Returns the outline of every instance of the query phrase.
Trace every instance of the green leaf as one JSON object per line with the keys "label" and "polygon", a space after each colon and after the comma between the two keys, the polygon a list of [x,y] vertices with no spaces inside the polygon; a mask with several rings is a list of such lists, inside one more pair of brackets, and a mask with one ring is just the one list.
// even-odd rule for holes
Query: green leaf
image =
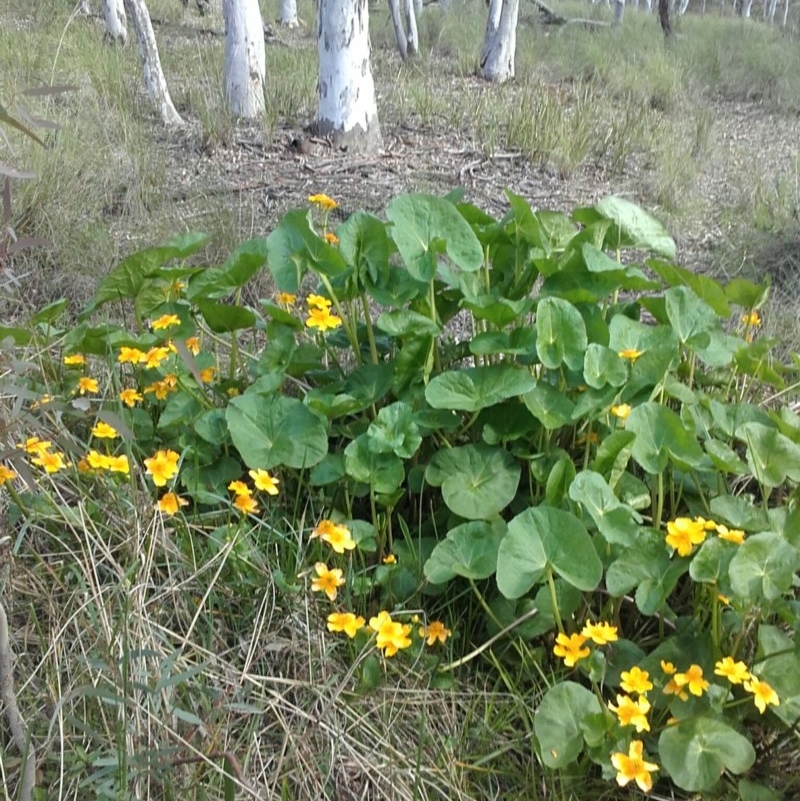
{"label": "green leaf", "polygon": [[202,300],[198,299],[195,302],[209,328],[216,333],[225,333],[248,328],[252,328],[256,325],[257,317],[252,310],[239,306],[219,303],[209,300]]}
{"label": "green leaf", "polygon": [[733,278],[724,288],[724,293],[729,302],[733,303],[740,306],[749,311],[761,305],[766,298],[769,291],[769,283],[762,285],[758,285],[744,278]]}
{"label": "green leaf", "polygon": [[575,761],[582,751],[584,743],[583,727],[588,718],[604,712],[595,694],[590,690],[574,682],[563,681],[550,688],[544,695],[534,718],[534,730],[539,746],[542,760],[547,767],[554,768],[566,767]]}
{"label": "green leaf", "polygon": [[703,444],[705,449],[716,469],[721,471],[740,475],[745,475],[748,471],[748,467],[728,445],[718,440],[711,438],[707,438]]}
{"label": "green leaf", "polygon": [[423,441],[418,428],[412,417],[412,407],[405,403],[400,401],[383,408],[379,411],[376,419],[370,425],[367,431],[367,448],[374,453],[393,453],[400,458],[411,459]]}
{"label": "green leaf", "polygon": [[577,370],[582,368],[588,342],[584,320],[577,309],[568,301],[554,297],[544,297],[538,305],[536,314],[537,352],[543,365],[552,369],[559,368],[564,362],[570,369]]}
{"label": "green leaf", "polygon": [[771,713],[775,715],[788,726],[794,727],[800,718],[800,655],[797,648],[796,637],[792,638],[775,626],[763,624],[758,627],[758,653],[759,661],[753,665],[753,672],[761,679],[768,682],[779,696],[779,706],[768,706]]}
{"label": "green leaf", "polygon": [[763,600],[771,601],[792,589],[795,571],[800,567],[800,553],[775,532],[763,532],[748,537],[738,548],[729,565],[729,573],[732,590],[741,598],[756,604]]}
{"label": "green leaf", "polygon": [[187,298],[191,300],[210,299],[220,299],[231,295],[240,288],[266,263],[267,253],[266,239],[262,238],[247,241],[241,244],[229,255],[224,264],[218,267],[209,267],[191,278],[186,293]]}
{"label": "green leaf", "polygon": [[695,437],[685,426],[678,415],[670,409],[653,402],[637,405],[630,413],[626,421],[626,430],[635,434],[636,438],[633,443],[632,457],[649,473],[658,474],[665,469],[670,459],[681,465],[697,467],[703,464],[704,455]]}
{"label": "green leaf", "polygon": [[339,226],[336,233],[339,238],[339,251],[347,262],[356,268],[357,273],[363,282],[365,274],[377,286],[384,286],[389,278],[389,243],[385,225],[380,219],[363,211],[357,211],[351,215],[343,225]]}
{"label": "green leaf", "polygon": [[588,386],[599,389],[608,385],[619,387],[625,383],[628,377],[628,370],[625,362],[616,351],[596,343],[589,343],[585,353],[583,367],[584,380]]}
{"label": "green leaf", "polygon": [[469,225],[451,202],[433,196],[421,194],[409,194],[395,198],[387,208],[386,215],[393,224],[390,233],[412,277],[420,281],[429,282],[435,276],[438,254],[445,253],[461,269],[468,272],[478,271],[483,264],[483,251],[479,241]]}
{"label": "green leaf", "polygon": [[345,467],[346,473],[357,481],[370,485],[375,492],[385,494],[394,492],[404,480],[405,474],[402,461],[392,453],[377,453],[372,451],[369,446],[369,440],[366,434],[362,434],[350,443],[345,450]]}
{"label": "green leaf", "polygon": [[380,314],[375,323],[377,328],[390,336],[401,337],[419,337],[427,335],[438,336],[442,330],[441,326],[434,322],[428,317],[410,310],[403,309],[390,312],[384,312]]}
{"label": "green leaf", "polygon": [[766,786],[762,784],[744,779],[741,779],[738,784],[739,797],[740,801],[783,801],[782,797],[773,792]]}
{"label": "green leaf", "polygon": [[449,371],[435,376],[428,384],[425,391],[425,399],[434,409],[453,409],[473,412],[527,392],[536,385],[536,380],[527,369],[515,367],[508,364],[499,364]]}
{"label": "green leaf", "polygon": [[718,537],[712,537],[704,542],[692,558],[689,570],[689,575],[695,582],[713,584],[718,586],[718,592],[725,594],[730,594],[730,584],[728,580],[728,568],[733,557],[737,552],[737,546]]}
{"label": "green leaf", "polygon": [[746,459],[754,478],[760,483],[770,488],[779,487],[788,477],[793,481],[800,481],[800,447],[776,429],[756,422],[749,422],[739,427],[736,432],[736,437],[747,444]]}
{"label": "green leaf", "polygon": [[572,421],[574,412],[574,403],[555,387],[540,381],[533,389],[523,395],[523,401],[531,413],[546,429],[551,430],[557,429]]}
{"label": "green leaf", "polygon": [[486,579],[496,571],[498,547],[506,529],[505,523],[499,517],[489,521],[474,521],[459,525],[447,532],[446,539],[437,544],[424,566],[424,574],[431,583],[438,584],[446,583],[456,576],[477,580]]}
{"label": "green leaf", "polygon": [[662,278],[670,287],[681,286],[687,286],[694,292],[696,296],[706,302],[718,315],[727,318],[731,313],[725,293],[719,283],[707,276],[693,272],[670,263],[663,262],[657,259],[648,259],[646,265]]}
{"label": "green leaf", "polygon": [[594,590],[602,577],[602,565],[596,553],[590,536],[581,522],[571,513],[549,507],[541,506],[528,509],[515,517],[508,523],[508,530],[500,545],[497,568],[497,582],[499,591],[507,598],[514,599],[522,596],[536,583],[542,579],[548,566],[570,584],[580,590],[587,592]]}
{"label": "green leaf", "polygon": [[569,490],[569,497],[583,506],[590,515],[604,539],[608,542],[614,544],[630,545],[634,543],[639,533],[639,529],[642,519],[635,511],[618,500],[610,487],[599,473],[591,471],[583,471],[574,478]]}
{"label": "green leaf", "polygon": [[759,506],[755,506],[752,501],[742,496],[721,495],[711,499],[711,511],[715,520],[722,520],[730,526],[747,531],[756,532],[764,531],[770,529],[770,521],[764,510]]}
{"label": "green leaf", "polygon": [[191,425],[196,417],[202,412],[204,408],[194,396],[185,392],[177,392],[169,396],[165,406],[158,420],[158,428],[163,429],[176,425],[182,427]]}
{"label": "green leaf", "polygon": [[596,203],[594,207],[602,216],[613,221],[621,233],[620,241],[613,246],[629,246],[647,249],[668,259],[674,259],[676,254],[675,242],[661,222],[637,205],[621,197],[611,196]]}
{"label": "green leaf", "polygon": [[536,330],[532,327],[525,326],[506,331],[490,331],[481,333],[471,339],[469,345],[470,352],[475,355],[490,355],[499,354],[533,356],[536,352]]}
{"label": "green leaf", "polygon": [[466,445],[436,452],[428,464],[425,475],[426,481],[433,486],[441,486],[445,503],[451,511],[468,520],[488,520],[504,509],[513,499],[517,491],[521,470],[520,466],[508,452],[500,448],[480,445]]}
{"label": "green leaf", "polygon": [[715,787],[726,770],[736,774],[744,773],[754,764],[756,755],[750,741],[736,730],[720,719],[704,716],[695,716],[665,728],[659,739],[659,753],[663,765],[677,786],[689,792],[710,790]]}
{"label": "green leaf", "polygon": [[297,399],[280,396],[264,396],[246,393],[241,396],[232,398],[227,406],[226,419],[232,440],[248,467],[255,469],[268,469],[281,465],[299,469],[309,468],[321,461],[329,450],[326,428],[319,418]]}
{"label": "green leaf", "polygon": [[204,440],[209,443],[215,445],[221,445],[229,440],[228,429],[225,416],[225,409],[217,408],[206,411],[195,420],[193,425],[196,433]]}

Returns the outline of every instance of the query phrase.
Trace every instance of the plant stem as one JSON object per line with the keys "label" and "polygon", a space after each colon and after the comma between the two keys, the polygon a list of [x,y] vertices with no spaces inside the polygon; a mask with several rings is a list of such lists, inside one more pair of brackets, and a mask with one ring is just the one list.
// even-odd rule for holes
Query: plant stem
{"label": "plant stem", "polygon": [[559,633],[564,634],[565,632],[559,609],[556,590],[552,568],[548,565],[546,570],[547,578],[550,594],[552,609]]}
{"label": "plant stem", "polygon": [[370,313],[368,300],[365,293],[362,292],[360,296],[361,299],[370,351],[371,359],[373,364],[378,364],[378,356],[372,323]]}

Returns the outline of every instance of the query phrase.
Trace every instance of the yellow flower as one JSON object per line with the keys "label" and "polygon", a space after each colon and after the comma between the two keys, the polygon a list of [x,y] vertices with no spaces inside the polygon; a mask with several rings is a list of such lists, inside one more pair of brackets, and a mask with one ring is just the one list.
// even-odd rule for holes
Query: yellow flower
{"label": "yellow flower", "polygon": [[412,642],[409,636],[411,629],[410,625],[393,621],[387,611],[381,611],[377,616],[370,619],[369,626],[377,633],[376,647],[384,652],[385,657],[392,657],[401,649],[410,647]]}
{"label": "yellow flower", "polygon": [[96,470],[104,470],[109,469],[110,459],[109,455],[102,454],[91,448],[86,457],[86,463],[89,468]]}
{"label": "yellow flower", "polygon": [[244,514],[254,514],[258,512],[259,508],[257,502],[249,495],[239,494],[234,500],[234,506]]}
{"label": "yellow flower", "polygon": [[316,204],[325,211],[329,211],[338,207],[339,204],[331,198],[325,194],[319,193],[320,194],[315,194],[308,197],[308,202]]}
{"label": "yellow flower", "polygon": [[349,530],[346,526],[334,524],[331,520],[322,520],[312,533],[311,538],[318,538],[328,543],[336,553],[342,554],[347,550],[353,550],[356,546]]}
{"label": "yellow flower", "polygon": [[151,326],[153,330],[163,330],[170,327],[180,325],[181,321],[177,314],[171,313],[173,314],[165,314],[152,321]]}
{"label": "yellow flower", "polygon": [[638,666],[634,666],[628,671],[622,671],[620,686],[626,693],[643,695],[653,689],[653,685],[649,678],[649,673],[640,669]]}
{"label": "yellow flower", "polygon": [[330,632],[345,632],[351,639],[355,637],[357,633],[365,624],[365,619],[350,612],[345,613],[335,612],[328,615],[327,620],[327,627]]}
{"label": "yellow flower", "polygon": [[675,695],[682,701],[688,701],[689,696],[683,687],[677,684],[675,678],[671,678],[666,684],[663,689],[663,693],[666,695]]}
{"label": "yellow flower", "polygon": [[164,400],[172,392],[176,390],[176,382],[173,375],[171,373],[163,379],[155,382],[144,388],[144,393],[147,394],[154,393],[157,400]]}
{"label": "yellow flower", "polygon": [[56,452],[44,451],[37,456],[31,459],[32,464],[43,468],[47,474],[52,474],[66,468],[68,464],[65,460],[63,454]]}
{"label": "yellow flower", "polygon": [[135,389],[130,388],[121,391],[119,396],[121,401],[131,409],[137,402],[143,401],[143,396]]}
{"label": "yellow flower", "polygon": [[742,316],[742,322],[748,327],[761,325],[761,319],[757,311],[754,310]]}
{"label": "yellow flower", "polygon": [[200,351],[200,341],[198,336],[190,336],[185,341],[185,345],[188,351],[190,351],[193,355],[197,355]]}
{"label": "yellow flower", "polygon": [[110,425],[102,421],[98,421],[91,430],[92,436],[99,438],[107,438],[112,439],[119,436],[118,432]]}
{"label": "yellow flower", "polygon": [[317,577],[312,580],[311,590],[315,592],[325,592],[330,601],[334,601],[336,599],[338,588],[344,585],[345,581],[342,570],[338,568],[328,569],[327,565],[323,562],[317,562],[314,566]]}
{"label": "yellow flower", "polygon": [[777,694],[773,688],[766,682],[760,680],[756,677],[751,675],[750,679],[744,681],[743,685],[745,690],[753,694],[755,704],[761,714],[765,713],[767,704],[778,706],[780,702]]}
{"label": "yellow flower", "polygon": [[16,447],[23,449],[30,454],[40,455],[48,451],[52,445],[52,441],[42,441],[39,437],[28,437],[23,445],[19,445]]}
{"label": "yellow flower", "polygon": [[695,522],[706,531],[712,531],[716,529],[718,525],[715,521],[706,519],[701,516],[695,517]]}
{"label": "yellow flower", "polygon": [[309,316],[306,320],[305,325],[309,328],[316,328],[323,332],[327,330],[332,330],[338,328],[341,324],[341,318],[330,313],[327,309],[311,308],[309,311]]}
{"label": "yellow flower", "polygon": [[129,476],[130,468],[127,456],[123,454],[115,457],[108,457],[108,462],[107,469],[112,472],[118,472]]}
{"label": "yellow flower", "polygon": [[556,639],[556,644],[553,649],[555,656],[562,658],[567,667],[572,667],[580,660],[589,656],[591,650],[587,647],[583,647],[587,639],[586,635],[580,634],[573,634],[569,636],[563,633],[559,633]]}
{"label": "yellow flower", "polygon": [[166,515],[171,516],[177,513],[181,507],[188,505],[188,501],[180,497],[175,492],[167,492],[159,500],[157,504],[157,508]]}
{"label": "yellow flower", "polygon": [[73,354],[64,356],[63,361],[64,365],[69,366],[85,365],[87,362],[86,357],[82,354],[76,353],[78,354]]}
{"label": "yellow flower", "polygon": [[586,638],[590,639],[596,644],[601,646],[618,640],[617,627],[605,622],[601,622],[597,623],[587,622],[580,633]]}
{"label": "yellow flower", "polygon": [[270,495],[274,496],[279,494],[278,486],[279,480],[271,475],[268,471],[261,469],[249,471],[249,476],[254,480],[255,489],[266,492]]}
{"label": "yellow flower", "polygon": [[251,496],[251,490],[245,482],[239,480],[235,480],[230,482],[227,488],[231,491],[235,493],[236,496]]}
{"label": "yellow flower", "polygon": [[703,669],[698,665],[692,664],[685,673],[676,673],[673,679],[676,685],[680,688],[687,686],[690,693],[699,697],[709,686],[709,682],[703,678]]}
{"label": "yellow flower", "polygon": [[389,554],[382,559],[382,563],[385,565],[393,565],[397,563],[396,556],[393,554]]}
{"label": "yellow flower", "polygon": [[277,292],[274,297],[276,302],[280,305],[288,307],[292,307],[296,302],[296,295],[291,293],[283,292]]}
{"label": "yellow flower", "polygon": [[139,349],[134,347],[121,346],[119,352],[117,359],[118,363],[125,363],[138,364],[147,361],[147,354]]}
{"label": "yellow flower", "polygon": [[43,394],[40,398],[35,400],[31,402],[30,407],[31,410],[39,409],[40,407],[48,404],[52,402],[54,398],[48,394]]}
{"label": "yellow flower", "polygon": [[88,393],[98,393],[98,383],[96,379],[90,378],[82,375],[78,382],[78,389],[81,395]]}
{"label": "yellow flower", "polygon": [[634,740],[630,743],[628,755],[621,752],[612,753],[611,759],[612,765],[617,772],[616,781],[621,786],[625,786],[631,781],[635,781],[638,787],[644,792],[649,792],[652,788],[653,782],[650,774],[658,770],[658,765],[645,761],[643,755],[643,743],[639,740]]}
{"label": "yellow flower", "polygon": [[330,232],[326,232],[323,236],[324,240],[328,243],[334,246],[338,244],[340,240],[334,233]]}
{"label": "yellow flower", "polygon": [[631,411],[631,407],[628,403],[623,403],[623,404],[612,406],[611,411],[612,415],[618,418],[623,421],[625,421],[629,415]]}
{"label": "yellow flower", "polygon": [[682,557],[690,555],[696,545],[702,544],[706,538],[706,531],[702,524],[694,520],[684,517],[680,517],[667,523],[667,530],[666,543]]}
{"label": "yellow flower", "polygon": [[177,474],[180,455],[172,450],[158,450],[154,456],[144,460],[144,463],[147,469],[146,472],[151,475],[153,482],[156,486],[163,486]]}
{"label": "yellow flower", "polygon": [[632,348],[628,348],[618,352],[618,355],[622,358],[627,359],[631,361],[631,363],[635,362],[644,352]]}
{"label": "yellow flower", "polygon": [[149,349],[145,354],[144,363],[147,368],[152,369],[159,367],[163,361],[169,357],[171,353],[170,348],[165,346],[157,346]]}
{"label": "yellow flower", "polygon": [[634,726],[637,732],[650,731],[649,723],[646,716],[651,707],[650,702],[644,697],[640,697],[637,701],[627,696],[617,694],[617,707],[609,702],[608,705],[609,709],[617,715],[619,721],[622,726]]}
{"label": "yellow flower", "polygon": [[750,674],[745,663],[741,661],[735,661],[731,656],[726,656],[715,664],[715,675],[721,676],[727,678],[730,683],[738,685],[750,679]]}
{"label": "yellow flower", "polygon": [[203,369],[199,371],[200,378],[203,383],[209,383],[213,381],[216,371],[216,367],[211,366]]}
{"label": "yellow flower", "polygon": [[433,646],[438,640],[441,644],[445,644],[446,640],[451,636],[452,632],[439,621],[432,621],[426,626],[419,627],[419,636],[426,640],[427,646]]}
{"label": "yellow flower", "polygon": [[663,672],[667,675],[672,675],[678,671],[672,662],[661,660],[660,664]]}
{"label": "yellow flower", "polygon": [[331,308],[331,301],[323,296],[312,294],[307,297],[307,305],[312,308],[322,309],[322,310]]}
{"label": "yellow flower", "polygon": [[4,465],[0,465],[0,486],[3,486],[7,481],[12,480],[18,477],[16,472],[12,470]]}
{"label": "yellow flower", "polygon": [[745,533],[743,530],[733,529],[728,529],[724,524],[717,524],[716,527],[717,536],[720,538],[738,545],[742,544],[745,537]]}

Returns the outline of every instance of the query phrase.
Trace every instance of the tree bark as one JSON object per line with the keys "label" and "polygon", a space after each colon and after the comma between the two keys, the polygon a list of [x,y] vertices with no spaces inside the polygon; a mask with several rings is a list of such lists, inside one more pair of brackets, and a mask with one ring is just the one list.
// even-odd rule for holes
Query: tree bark
{"label": "tree bark", "polygon": [[782,23],[782,27],[785,28],[787,24],[789,7],[789,0],[784,0],[784,6]]}
{"label": "tree bark", "polygon": [[681,0],[678,10],[678,16],[682,16],[686,13],[690,0]]}
{"label": "tree bark", "polygon": [[408,56],[408,47],[402,13],[400,7],[400,0],[388,0],[389,10],[396,41],[400,55],[402,60],[406,60]]}
{"label": "tree bark", "polygon": [[487,24],[478,73],[480,77],[492,82],[501,83],[514,77],[515,71],[516,30],[520,0],[491,0],[488,13]]}
{"label": "tree bark", "polygon": [[223,0],[223,16],[226,28],[226,39],[223,76],[224,94],[229,109],[235,116],[253,119],[262,116],[265,110],[264,87],[266,64],[263,23],[259,7],[258,0]]}
{"label": "tree bark", "polygon": [[617,26],[621,25],[623,21],[625,6],[625,0],[614,0],[614,25]]}
{"label": "tree bark", "polygon": [[106,40],[114,44],[118,43],[123,45],[126,44],[127,36],[126,17],[123,2],[123,0],[103,0],[103,13],[106,29],[105,34]]}
{"label": "tree bark", "polygon": [[279,24],[286,27],[293,28],[298,27],[299,23],[297,15],[297,5],[296,0],[280,0],[280,7]]}
{"label": "tree bark", "polygon": [[155,105],[163,123],[169,125],[182,125],[183,121],[172,102],[161,65],[154,33],[148,10],[144,0],[124,0],[125,9],[132,22],[137,38],[138,48],[148,95],[151,101]]}
{"label": "tree bark", "polygon": [[382,144],[370,59],[368,0],[318,0],[318,41],[319,71],[317,89],[318,108],[315,127],[319,135],[328,137],[339,147],[348,151],[369,152],[379,149]]}
{"label": "tree bark", "polygon": [[665,38],[669,39],[672,35],[672,29],[669,12],[669,0],[658,0],[658,8],[660,24]]}
{"label": "tree bark", "polygon": [[416,2],[413,0],[403,0],[404,4],[404,12],[406,27],[407,57],[411,57],[415,55],[419,52],[419,45],[417,24],[416,17],[417,13],[416,8]]}

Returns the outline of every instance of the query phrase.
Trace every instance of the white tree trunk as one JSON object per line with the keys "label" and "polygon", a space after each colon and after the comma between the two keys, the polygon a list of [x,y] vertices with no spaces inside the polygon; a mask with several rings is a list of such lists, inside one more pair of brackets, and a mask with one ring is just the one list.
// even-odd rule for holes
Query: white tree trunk
{"label": "white tree trunk", "polygon": [[382,145],[370,59],[368,0],[318,0],[318,43],[319,71],[317,89],[318,108],[316,123],[317,132],[323,136],[330,136],[337,146],[352,151],[375,151]]}
{"label": "white tree trunk", "polygon": [[125,9],[132,22],[137,38],[138,48],[148,95],[156,107],[163,122],[169,125],[182,125],[183,121],[172,102],[161,65],[154,33],[149,13],[144,0],[124,0]]}
{"label": "white tree trunk", "polygon": [[681,0],[678,10],[679,16],[683,16],[686,13],[690,0]]}
{"label": "white tree trunk", "polygon": [[280,8],[279,23],[280,25],[292,28],[298,27],[299,23],[297,15],[297,5],[296,0],[280,0]]}
{"label": "white tree trunk", "polygon": [[500,83],[514,77],[515,69],[516,30],[519,6],[519,0],[491,0],[488,13],[487,24],[478,74],[486,80]]}
{"label": "white tree trunk", "polygon": [[623,21],[625,6],[625,0],[614,0],[614,25],[617,26],[621,25]]}
{"label": "white tree trunk", "polygon": [[782,23],[782,27],[786,28],[788,18],[789,4],[789,0],[784,0],[784,6]]}
{"label": "white tree trunk", "polygon": [[774,24],[776,10],[777,8],[777,0],[770,0],[769,4],[769,8],[767,14],[768,21],[770,24]]}
{"label": "white tree trunk", "polygon": [[105,35],[107,40],[113,43],[125,44],[127,40],[127,36],[126,17],[124,7],[123,0],[103,0],[103,14],[106,28]]}
{"label": "white tree trunk", "polygon": [[91,11],[89,0],[81,0],[79,7],[79,12],[81,15],[90,16],[92,12]]}
{"label": "white tree trunk", "polygon": [[388,0],[388,4],[397,46],[402,60],[406,60],[408,56],[408,45],[400,5],[400,0]]}
{"label": "white tree trunk", "polygon": [[415,0],[403,0],[404,4],[404,12],[406,27],[407,53],[409,57],[416,55],[419,51],[419,47],[418,32],[416,18]]}
{"label": "white tree trunk", "polygon": [[414,12],[417,19],[421,16],[424,8],[423,0],[413,0]]}
{"label": "white tree trunk", "polygon": [[223,0],[223,16],[226,28],[226,39],[223,76],[224,93],[229,110],[236,116],[252,119],[263,115],[265,110],[264,91],[266,64],[263,23],[258,0]]}
{"label": "white tree trunk", "polygon": [[741,7],[741,17],[750,19],[751,12],[752,0],[744,0]]}

